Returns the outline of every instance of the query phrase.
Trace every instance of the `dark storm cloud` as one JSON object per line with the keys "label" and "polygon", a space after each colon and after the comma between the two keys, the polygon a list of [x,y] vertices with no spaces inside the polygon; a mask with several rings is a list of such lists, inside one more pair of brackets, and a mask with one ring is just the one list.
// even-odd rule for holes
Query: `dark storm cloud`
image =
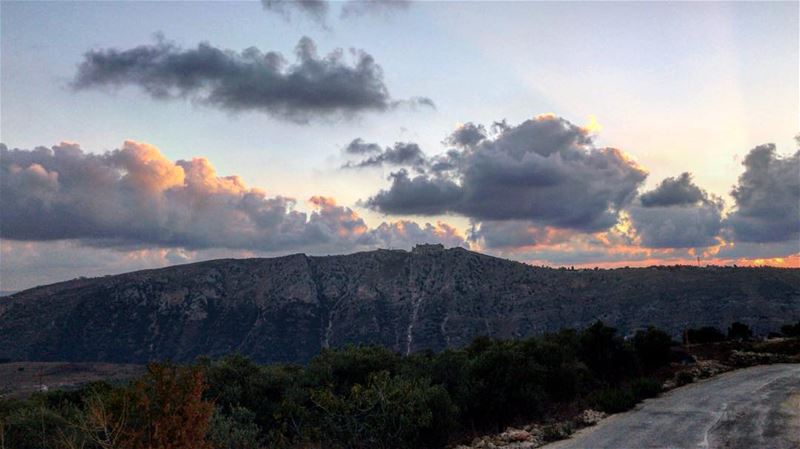
{"label": "dark storm cloud", "polygon": [[461,148],[468,148],[476,145],[487,138],[486,128],[482,125],[476,125],[470,122],[458,128],[443,142]]}
{"label": "dark storm cloud", "polygon": [[774,144],[765,144],[752,149],[743,162],[746,171],[739,177],[738,182],[731,193],[735,201],[735,208],[729,216],[727,221],[732,230],[736,241],[765,243],[769,242],[800,241],[800,149],[790,156],[782,157],[778,155]]}
{"label": "dark storm cloud", "polygon": [[386,241],[405,242],[416,239],[418,243],[431,241],[452,244],[465,241],[453,229],[441,224],[421,226],[406,222],[386,223],[372,230],[351,208],[340,206],[331,198],[316,196],[309,200],[313,212],[307,213],[295,210],[296,200],[283,196],[267,197],[262,190],[246,187],[238,176],[219,177],[208,160],[202,158],[174,161],[167,160],[154,146],[128,141],[119,149],[101,154],[84,153],[76,144],[63,144],[50,148],[39,147],[33,150],[9,149],[0,143],[0,237],[5,239],[35,241],[78,240],[88,245],[127,248],[141,246],[186,248],[190,249],[225,248],[266,251],[297,250],[341,252],[387,245]]}
{"label": "dark storm cloud", "polygon": [[685,206],[644,207],[638,206],[632,206],[628,211],[637,233],[641,239],[641,246],[652,248],[700,248],[719,244],[717,238],[722,230],[722,203],[709,201],[697,205]]}
{"label": "dark storm cloud", "polygon": [[706,196],[702,190],[692,182],[690,173],[682,173],[679,177],[675,178],[671,177],[663,180],[656,189],[642,194],[640,198],[642,206],[647,207],[669,206],[682,205],[691,205],[696,204],[704,200]]}
{"label": "dark storm cloud", "polygon": [[296,46],[296,62],[290,65],[280,53],[272,52],[264,53],[253,47],[238,53],[217,48],[204,42],[193,49],[183,49],[162,39],[151,45],[145,45],[126,50],[109,49],[88,51],[85,55],[72,84],[76,90],[103,87],[119,88],[128,85],[137,86],[155,99],[189,98],[211,106],[230,111],[258,111],[283,119],[303,123],[313,118],[336,118],[347,117],[366,111],[384,111],[404,104],[427,105],[430,99],[392,100],[384,83],[382,70],[370,55],[363,51],[351,50],[352,64],[346,63],[343,50],[337,50],[324,57],[318,56],[315,44],[309,37],[303,37]]}
{"label": "dark storm cloud", "polygon": [[405,172],[393,175],[391,186],[368,199],[365,204],[375,210],[389,214],[459,214],[478,221],[526,220],[539,225],[587,231],[597,231],[609,228],[617,222],[619,210],[632,200],[647,174],[616,148],[595,148],[587,131],[563,119],[551,116],[541,116],[514,127],[506,125],[497,128],[499,133],[496,137],[482,140],[472,147],[430,160],[430,166],[437,162],[445,166],[445,170],[432,170],[411,180]]}
{"label": "dark storm cloud", "polygon": [[725,203],[719,198],[709,194],[693,183],[691,173],[683,173],[679,176],[666,178],[653,190],[640,195],[638,204],[632,204],[628,209],[629,215],[643,246],[651,248],[700,248],[719,244],[718,238],[723,228],[722,213]]}
{"label": "dark storm cloud", "polygon": [[403,215],[436,215],[444,213],[450,210],[454,204],[459,204],[462,200],[463,193],[461,187],[450,180],[439,178],[432,178],[422,175],[410,178],[406,170],[401,170],[391,175],[392,185],[389,191],[384,190],[367,200],[365,206],[387,213]]}
{"label": "dark storm cloud", "polygon": [[[398,142],[392,147],[388,147],[376,154],[358,162],[348,162],[343,168],[355,168],[376,167],[385,165],[402,166],[409,166],[418,171],[423,171],[427,163],[427,159],[417,144],[413,143],[406,143]],[[377,146],[377,144],[364,144],[360,139],[356,139],[344,150],[348,153],[355,154],[373,153],[375,151],[372,146]]]}

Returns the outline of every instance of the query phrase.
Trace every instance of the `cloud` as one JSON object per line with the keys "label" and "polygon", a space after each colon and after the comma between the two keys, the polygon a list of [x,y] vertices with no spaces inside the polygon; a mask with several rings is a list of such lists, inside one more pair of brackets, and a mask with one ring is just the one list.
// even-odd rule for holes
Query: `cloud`
{"label": "cloud", "polygon": [[711,246],[719,244],[718,237],[722,229],[722,203],[708,202],[699,205],[683,206],[650,207],[634,206],[630,207],[628,212],[636,230],[641,239],[641,245],[650,248],[698,248]]}
{"label": "cloud", "polygon": [[[265,10],[277,13],[287,20],[291,20],[295,11],[326,28],[331,4],[330,0],[261,0],[262,5]],[[349,0],[341,2],[340,17],[344,19],[368,15],[387,15],[396,11],[406,10],[411,5],[411,0]]]}
{"label": "cloud", "polygon": [[760,243],[790,241],[800,242],[800,149],[790,156],[782,157],[778,155],[774,144],[765,144],[752,149],[746,157],[743,163],[745,171],[739,178],[731,193],[735,201],[735,208],[726,221],[731,228],[736,242],[755,242]]}
{"label": "cloud", "polygon": [[[561,118],[547,115],[534,118],[514,127],[502,123],[494,128],[499,132],[495,137],[477,141],[471,138],[472,146],[430,159],[428,166],[439,167],[412,179],[404,172],[393,173],[390,187],[367,199],[364,204],[377,211],[389,214],[417,214],[421,215],[458,214],[477,222],[490,221],[524,220],[538,226],[546,226],[590,232],[609,228],[617,222],[619,211],[632,200],[647,173],[618,149],[595,147],[587,131]],[[460,141],[458,135],[450,139]]]}
{"label": "cloud", "polygon": [[430,178],[422,174],[411,179],[406,170],[401,170],[389,176],[393,184],[390,190],[382,190],[362,204],[366,206],[387,213],[402,215],[440,215],[462,201],[463,192],[461,186],[449,180],[438,177]]}
{"label": "cloud", "polygon": [[279,14],[289,21],[292,16],[292,10],[296,11],[308,17],[312,20],[322,25],[325,25],[329,9],[329,4],[328,0],[262,0],[262,5],[265,10],[271,11]]}
{"label": "cloud", "polygon": [[642,206],[647,207],[671,206],[682,205],[691,205],[696,204],[704,200],[706,196],[702,190],[692,182],[691,175],[685,172],[676,178],[672,177],[664,179],[657,188],[640,196]]}
{"label": "cloud", "polygon": [[411,4],[411,0],[351,0],[343,3],[341,11],[341,17],[346,18],[367,15],[386,15],[392,12],[404,10],[408,9]]}
{"label": "cloud", "polygon": [[552,245],[568,241],[574,234],[573,232],[546,227],[538,227],[527,221],[511,220],[513,221],[485,221],[475,226],[469,235],[469,241],[480,242],[483,248],[492,249],[507,249],[518,250],[522,248],[533,247],[539,245]]}
{"label": "cloud", "polygon": [[476,125],[470,122],[460,126],[449,136],[445,139],[444,143],[452,145],[461,148],[471,148],[487,138],[486,128],[481,124]]}
{"label": "cloud", "polygon": [[651,248],[701,248],[719,244],[718,238],[723,228],[722,213],[725,205],[721,198],[712,196],[692,182],[691,174],[683,173],[677,177],[666,178],[653,190],[640,195],[638,204],[634,203],[627,210],[643,246]]}
{"label": "cloud", "polygon": [[355,168],[376,167],[385,165],[400,166],[409,166],[419,171],[424,171],[427,161],[426,157],[418,145],[414,143],[406,143],[398,142],[392,147],[388,147],[382,151],[377,144],[365,144],[359,139],[354,139],[345,150],[346,153],[353,154],[361,154],[379,152],[379,153],[357,162],[348,162],[342,168]]}
{"label": "cloud", "polygon": [[378,144],[374,143],[368,143],[364,142],[362,138],[357,138],[352,141],[344,148],[344,153],[352,155],[363,155],[365,154],[381,152],[382,148]]}
{"label": "cloud", "polygon": [[417,225],[388,223],[372,230],[351,208],[338,205],[332,198],[316,196],[309,200],[310,214],[296,210],[296,200],[282,196],[268,196],[263,190],[247,187],[238,176],[219,176],[206,158],[170,162],[156,147],[127,140],[121,148],[101,154],[86,153],[76,144],[62,144],[49,148],[39,147],[33,150],[9,149],[0,143],[0,184],[3,194],[0,198],[0,238],[27,241],[77,240],[88,246],[123,248],[153,247],[190,249],[224,248],[271,252],[281,251],[342,252],[376,247],[389,240],[406,241],[410,235],[422,242],[447,242],[452,245],[460,239],[454,234],[441,231],[441,226],[425,225],[411,235],[406,231]]}
{"label": "cloud", "polygon": [[441,243],[448,247],[469,247],[460,232],[455,228],[443,222],[438,222],[434,224],[427,223],[422,226],[415,222],[403,220],[396,221],[398,222],[383,223],[374,229],[370,236],[377,245],[381,247],[402,248],[409,248],[421,242],[430,241],[436,241]]}
{"label": "cloud", "polygon": [[109,49],[88,51],[80,64],[72,85],[77,90],[103,87],[118,88],[128,85],[136,86],[156,100],[187,98],[228,111],[258,111],[274,117],[304,124],[315,118],[346,118],[365,111],[386,111],[402,104],[421,105],[432,103],[428,98],[416,98],[398,101],[391,98],[384,82],[382,69],[375,62],[372,56],[361,50],[350,50],[353,64],[348,64],[341,49],[336,50],[325,57],[318,56],[315,44],[309,37],[302,37],[295,48],[296,62],[290,65],[280,53],[272,52],[264,53],[253,46],[239,53],[217,48],[208,43],[202,43],[192,49],[183,49],[159,37],[154,45],[144,45],[126,50]]}

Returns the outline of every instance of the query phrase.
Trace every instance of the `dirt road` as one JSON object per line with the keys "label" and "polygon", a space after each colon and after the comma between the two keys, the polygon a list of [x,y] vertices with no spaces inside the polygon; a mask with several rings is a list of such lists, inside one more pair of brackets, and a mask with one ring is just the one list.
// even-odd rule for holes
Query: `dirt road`
{"label": "dirt road", "polygon": [[548,449],[691,449],[699,448],[719,449],[800,449],[800,364],[779,364],[754,367],[727,373],[714,378],[673,390],[660,397],[648,400],[632,411],[610,417],[596,426],[579,431],[571,439],[544,446]]}

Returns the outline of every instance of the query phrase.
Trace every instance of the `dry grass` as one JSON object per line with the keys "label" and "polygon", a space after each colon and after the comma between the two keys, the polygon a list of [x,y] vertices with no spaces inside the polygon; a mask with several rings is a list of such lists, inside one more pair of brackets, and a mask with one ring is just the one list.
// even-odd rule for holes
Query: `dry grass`
{"label": "dry grass", "polygon": [[0,396],[14,397],[19,398],[26,397],[37,391],[74,388],[87,383],[101,380],[112,382],[128,380],[144,373],[145,369],[144,365],[101,363],[32,362],[14,362],[12,363],[0,363]]}

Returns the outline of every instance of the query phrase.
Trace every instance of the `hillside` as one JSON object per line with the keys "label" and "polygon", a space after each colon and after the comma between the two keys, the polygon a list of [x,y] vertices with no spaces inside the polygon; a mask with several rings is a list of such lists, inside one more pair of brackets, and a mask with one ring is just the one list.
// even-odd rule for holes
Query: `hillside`
{"label": "hillside", "polygon": [[743,321],[762,334],[800,319],[800,269],[662,267],[604,270],[569,270],[533,267],[456,248],[445,250],[429,244],[411,251],[383,250],[339,256],[311,257],[300,254],[268,259],[224,259],[92,279],[80,279],[27,290],[0,300],[0,357],[14,360],[140,362],[155,359],[191,360],[198,356],[240,352],[259,361],[306,361],[325,347],[337,347],[352,343],[380,344],[403,353],[464,345],[480,334],[498,338],[518,338],[566,327],[583,327],[599,319],[627,333],[651,324],[679,336],[683,329],[705,325],[722,326],[734,321]]}

